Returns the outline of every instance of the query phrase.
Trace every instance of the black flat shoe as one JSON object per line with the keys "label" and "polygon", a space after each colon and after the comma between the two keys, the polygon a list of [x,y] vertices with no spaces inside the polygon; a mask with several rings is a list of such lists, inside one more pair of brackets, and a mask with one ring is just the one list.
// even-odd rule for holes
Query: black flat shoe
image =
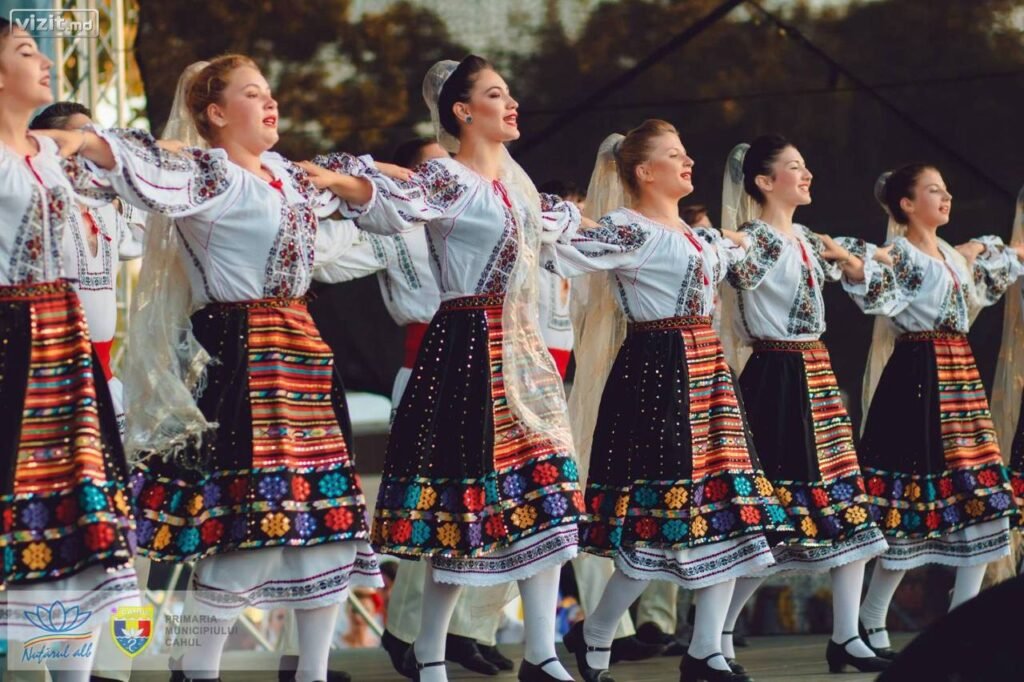
{"label": "black flat shoe", "polygon": [[499,674],[499,668],[484,658],[478,647],[476,641],[470,638],[452,634],[446,636],[445,660],[457,663],[463,667],[479,674],[491,676]]}
{"label": "black flat shoe", "polygon": [[[299,657],[295,655],[284,655],[280,657],[279,666],[278,682],[294,682],[299,661]],[[329,670],[327,678],[324,682],[351,682],[351,675],[344,671],[333,671]]]}
{"label": "black flat shoe", "polygon": [[610,652],[611,647],[594,647],[587,644],[583,634],[583,621],[581,620],[573,625],[563,639],[563,643],[569,652],[574,654],[578,669],[583,678],[584,682],[615,682],[607,669],[599,669],[593,668],[587,663],[586,656],[587,652]]}
{"label": "black flat shoe", "polygon": [[858,635],[841,644],[837,643],[830,639],[826,651],[826,658],[830,673],[842,673],[847,665],[851,665],[861,672],[881,672],[889,666],[891,661],[875,656],[865,658],[854,656],[845,649],[846,645],[859,639]]}
{"label": "black flat shoe", "polygon": [[514,662],[503,654],[496,646],[484,645],[477,642],[477,647],[483,657],[495,666],[500,670],[510,671],[514,669]]}
{"label": "black flat shoe", "polygon": [[620,661],[634,661],[645,660],[660,655],[664,649],[664,645],[646,642],[635,636],[628,636],[612,640],[610,663],[614,664]]}
{"label": "black flat shoe", "polygon": [[[746,669],[734,658],[726,657],[726,661],[731,670],[735,673],[740,674],[746,674]],[[733,636],[733,643],[735,647],[735,635],[733,631],[723,631],[722,635],[728,635]]]}
{"label": "black flat shoe", "polygon": [[386,628],[381,635],[381,645],[387,652],[392,665],[397,672],[407,678],[411,679],[415,679],[416,675],[416,668],[411,654],[413,645],[398,638]]}
{"label": "black flat shoe", "polygon": [[641,625],[637,630],[636,636],[641,642],[663,646],[660,656],[680,657],[685,654],[686,649],[686,645],[675,636],[662,631],[656,624],[649,622]]}
{"label": "black flat shoe", "polygon": [[521,682],[564,682],[542,670],[544,666],[552,662],[556,662],[560,660],[556,657],[552,657],[538,664],[534,664],[527,661],[525,659],[521,662],[517,678]]}
{"label": "black flat shoe", "polygon": [[181,669],[182,659],[180,658],[169,657],[168,662],[168,669],[170,673],[169,682],[184,682],[185,678],[183,671]]}
{"label": "black flat shoe", "polygon": [[720,657],[726,660],[722,653],[714,653],[702,659],[696,658],[686,653],[681,661],[679,682],[753,682],[753,678],[741,673],[736,673],[731,670],[722,670],[710,667],[708,663],[712,658]]}
{"label": "black flat shoe", "polygon": [[886,628],[876,628],[866,629],[864,625],[858,621],[858,628],[860,637],[870,649],[874,652],[877,657],[889,660],[895,659],[898,653],[889,647],[875,647],[871,644],[870,635],[882,632],[886,632]]}

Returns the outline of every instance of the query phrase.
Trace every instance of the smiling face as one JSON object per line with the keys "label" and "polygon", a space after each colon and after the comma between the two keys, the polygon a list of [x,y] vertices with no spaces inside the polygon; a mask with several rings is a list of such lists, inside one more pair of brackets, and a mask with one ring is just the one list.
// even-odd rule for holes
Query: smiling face
{"label": "smiling face", "polygon": [[918,177],[912,191],[913,198],[901,198],[900,206],[911,221],[916,222],[926,227],[937,227],[947,224],[950,219],[952,197],[939,171],[933,168],[925,168]]}
{"label": "smiling face", "polygon": [[649,140],[646,158],[635,170],[641,195],[647,194],[670,197],[677,201],[693,192],[692,173],[694,162],[687,154],[678,134],[671,132],[656,135]]}
{"label": "smiling face", "polygon": [[10,34],[0,38],[0,100],[22,109],[34,109],[52,102],[53,96],[50,85],[52,62],[46,55],[39,51],[38,47],[30,35],[20,28],[15,28]]}
{"label": "smiling face", "polygon": [[237,144],[255,153],[260,153],[273,147],[279,139],[277,102],[271,95],[269,84],[257,68],[246,64],[233,69],[227,79],[226,86],[218,102],[209,104],[206,113],[218,144],[232,143]]}
{"label": "smiling face", "polygon": [[774,202],[781,206],[792,207],[807,205],[812,202],[810,189],[813,176],[799,151],[794,146],[788,146],[782,149],[770,167],[771,174],[757,176],[755,182],[769,202]]}
{"label": "smiling face", "polygon": [[456,102],[453,106],[454,113],[461,123],[462,135],[473,134],[489,141],[506,142],[518,139],[520,135],[518,124],[518,102],[512,98],[507,84],[497,72],[489,68],[480,71],[473,82],[468,102]]}

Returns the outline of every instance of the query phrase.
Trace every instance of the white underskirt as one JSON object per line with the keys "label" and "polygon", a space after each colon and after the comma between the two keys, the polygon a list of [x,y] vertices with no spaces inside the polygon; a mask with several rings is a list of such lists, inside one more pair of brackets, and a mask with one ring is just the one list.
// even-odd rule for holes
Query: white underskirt
{"label": "white underskirt", "polygon": [[306,547],[272,547],[215,554],[197,561],[190,584],[198,613],[226,620],[236,618],[247,606],[268,610],[279,608],[310,609],[345,602],[351,586],[382,587],[383,583],[376,555],[365,540],[328,543]]}
{"label": "white underskirt", "polygon": [[1009,518],[1003,518],[972,525],[958,531],[935,538],[910,538],[888,537],[889,549],[880,557],[881,565],[888,570],[908,570],[929,564],[937,564],[955,567],[983,565],[1009,555],[1010,551]]}
{"label": "white underskirt", "polygon": [[755,577],[767,577],[781,573],[822,572],[859,560],[867,560],[883,554],[889,546],[885,537],[878,528],[872,527],[849,538],[826,545],[816,546],[809,546],[797,544],[781,544],[771,549],[776,563],[757,573]]}
{"label": "white underskirt", "polygon": [[630,578],[638,580],[661,580],[673,582],[686,589],[698,589],[734,579],[754,575],[774,562],[772,552],[764,535],[756,534],[683,549],[671,549],[648,547],[620,548],[614,556],[615,568]]}
{"label": "white underskirt", "polygon": [[449,584],[479,586],[489,586],[526,579],[553,565],[561,565],[575,557],[578,550],[578,527],[574,524],[555,527],[517,541],[510,545],[481,556],[469,557],[453,557],[434,555],[430,557],[435,581]]}

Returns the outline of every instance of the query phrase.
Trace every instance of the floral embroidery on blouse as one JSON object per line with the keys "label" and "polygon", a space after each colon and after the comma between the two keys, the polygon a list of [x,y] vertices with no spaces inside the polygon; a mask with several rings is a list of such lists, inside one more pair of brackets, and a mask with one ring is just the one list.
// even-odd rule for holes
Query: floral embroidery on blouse
{"label": "floral embroidery on blouse", "polygon": [[730,284],[738,289],[754,289],[761,283],[778,261],[782,253],[783,243],[782,238],[763,221],[752,221],[741,226],[739,231],[747,235],[749,246],[744,257],[731,266],[726,276]]}

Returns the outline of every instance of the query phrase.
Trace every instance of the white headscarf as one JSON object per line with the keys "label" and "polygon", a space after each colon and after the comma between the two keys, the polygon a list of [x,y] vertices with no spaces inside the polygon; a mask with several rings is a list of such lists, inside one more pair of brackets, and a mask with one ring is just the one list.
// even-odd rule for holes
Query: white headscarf
{"label": "white headscarf", "polygon": [[[504,154],[500,179],[505,186],[515,209],[512,213],[517,223],[518,258],[511,274],[503,306],[503,372],[507,402],[514,415],[530,430],[549,439],[557,450],[571,454],[573,448],[562,381],[553,360],[540,335],[538,323],[539,252],[543,230],[539,194],[530,178],[503,146]],[[458,153],[459,140],[445,131],[441,125],[438,104],[443,87],[460,62],[445,60],[433,65],[423,80],[423,97],[430,111],[438,142],[451,153]]]}
{"label": "white headscarf", "polygon": [[[759,206],[744,188],[743,162],[750,145],[746,143],[740,143],[732,149],[727,160],[723,181],[721,229],[735,231],[759,214]],[[741,373],[752,352],[752,348],[743,332],[739,309],[738,292],[731,286],[724,284],[720,288],[720,316],[718,317],[719,335],[728,364],[737,376]]]}
{"label": "white headscarf", "polygon": [[[147,219],[141,273],[132,301],[131,324],[128,329],[126,362],[123,377],[127,409],[125,449],[130,463],[135,464],[150,455],[157,455],[187,468],[201,468],[202,440],[218,426],[206,420],[194,398],[204,386],[206,368],[212,359],[194,337],[190,320],[193,307],[190,284],[180,257],[179,236],[173,220],[152,211]],[[186,93],[189,83],[209,63],[196,62],[185,69],[179,79],[170,115],[162,138],[181,141],[190,147],[206,147],[186,106]]]}
{"label": "white headscarf", "polygon": [[[1021,307],[1022,281],[1018,280],[1006,294],[1001,347],[997,363],[992,396],[992,415],[1005,460],[1009,458],[1017,424],[1021,413],[1021,395],[1024,388],[1024,325]],[[1011,241],[1012,245],[1024,243],[1024,187],[1018,195]]]}

